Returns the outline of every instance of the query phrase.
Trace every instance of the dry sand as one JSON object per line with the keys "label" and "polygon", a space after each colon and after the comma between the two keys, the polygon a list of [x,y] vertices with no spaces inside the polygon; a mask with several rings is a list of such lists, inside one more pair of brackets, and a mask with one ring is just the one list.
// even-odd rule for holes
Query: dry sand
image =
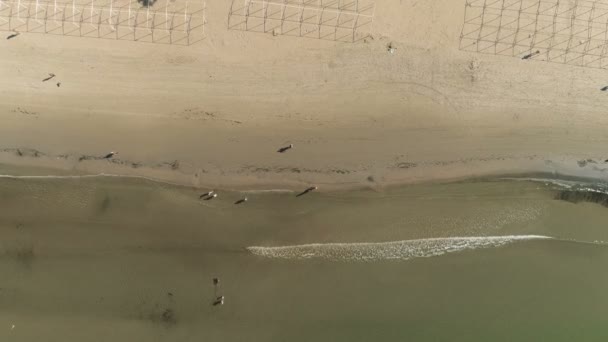
{"label": "dry sand", "polygon": [[[436,0],[378,0],[371,39],[353,43],[227,30],[229,0],[207,2],[207,38],[191,47],[25,33],[11,40],[0,39],[0,151],[0,163],[44,167],[76,173],[107,173],[140,175],[192,185],[237,188],[278,186],[299,187],[318,184],[322,189],[363,185],[378,186],[396,183],[531,171],[549,171],[605,178],[603,163],[608,135],[606,130],[608,97],[599,89],[607,84],[602,70],[464,52],[459,50],[459,37],[463,22],[464,1]],[[103,160],[79,159],[83,156],[101,156],[110,151],[120,151],[114,163]],[[40,80],[52,71],[62,86]],[[281,155],[275,150],[293,142],[295,148]],[[397,49],[392,55],[386,51],[389,42]]]}

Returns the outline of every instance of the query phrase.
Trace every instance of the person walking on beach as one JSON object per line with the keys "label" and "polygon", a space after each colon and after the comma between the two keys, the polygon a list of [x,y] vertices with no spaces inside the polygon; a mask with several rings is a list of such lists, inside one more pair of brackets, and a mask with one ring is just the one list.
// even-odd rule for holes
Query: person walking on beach
{"label": "person walking on beach", "polygon": [[16,31],[14,32],[16,33],[13,33],[6,37],[8,38],[5,39],[9,40],[14,38],[20,35],[20,32]]}
{"label": "person walking on beach", "polygon": [[49,73],[49,77],[46,78],[41,81],[44,82],[48,81],[52,79],[56,76],[54,73]]}
{"label": "person walking on beach", "polygon": [[208,192],[200,195],[199,198],[200,199],[205,199],[203,198],[209,197],[213,195],[215,191],[213,190],[212,190]]}
{"label": "person walking on beach", "polygon": [[215,306],[219,305],[223,305],[224,303],[224,296],[219,296],[219,298],[218,296],[213,304]]}
{"label": "person walking on beach", "polygon": [[224,303],[224,296],[218,296],[218,289],[220,281],[219,278],[215,277],[217,278],[213,278],[214,292],[215,300],[213,303],[214,306],[221,305],[225,304]]}
{"label": "person walking on beach", "polygon": [[239,200],[234,203],[234,204],[239,205],[237,204],[241,204],[248,201],[248,199],[249,198],[245,197],[244,198]]}
{"label": "person walking on beach", "polygon": [[290,145],[281,148],[276,152],[283,153],[293,148],[294,145],[293,144],[288,144]]}
{"label": "person walking on beach", "polygon": [[317,186],[314,186],[310,187],[305,190],[297,195],[295,196],[298,197],[302,196],[310,192],[318,189],[318,187]]}
{"label": "person walking on beach", "polygon": [[112,152],[109,153],[102,158],[105,159],[109,159],[113,157],[115,155],[119,153],[117,152],[112,151]]}

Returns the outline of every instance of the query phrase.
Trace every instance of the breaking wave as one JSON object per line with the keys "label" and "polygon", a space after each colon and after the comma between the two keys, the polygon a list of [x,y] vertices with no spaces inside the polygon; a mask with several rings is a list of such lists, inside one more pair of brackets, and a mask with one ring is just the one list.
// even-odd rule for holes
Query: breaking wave
{"label": "breaking wave", "polygon": [[311,244],[274,247],[263,247],[257,246],[247,247],[248,251],[255,255],[269,258],[286,259],[311,259],[315,258],[342,261],[366,261],[389,260],[408,260],[414,258],[431,257],[451,253],[483,248],[494,248],[520,241],[547,239],[552,239],[551,237],[538,235],[514,235],[510,236],[466,237],[435,238],[372,243],[341,243]]}
{"label": "breaking wave", "polygon": [[[157,183],[166,184],[176,186],[186,186],[186,185],[174,182],[167,181],[151,177],[135,175],[114,174],[102,173],[97,174],[67,175],[18,175],[0,174],[0,179],[4,178],[7,179],[33,179],[37,180],[42,179],[75,179],[98,178],[116,178],[139,179],[145,180]],[[256,194],[273,193],[294,193],[294,190],[286,189],[266,189],[244,190],[237,190],[227,189],[227,190],[236,192]]]}
{"label": "breaking wave", "polygon": [[164,183],[174,185],[178,185],[180,184],[160,180],[155,178],[135,175],[110,174],[104,173],[94,174],[72,175],[16,175],[0,174],[0,178],[17,179],[74,179],[97,178],[125,178],[142,179],[146,180],[160,183]]}
{"label": "breaking wave", "polygon": [[263,189],[259,190],[234,190],[232,191],[237,191],[243,193],[249,193],[253,194],[264,193],[292,193],[296,192],[294,190],[284,189]]}
{"label": "breaking wave", "polygon": [[576,180],[559,179],[551,178],[545,178],[524,177],[520,178],[500,178],[504,180],[519,181],[527,181],[531,182],[542,183],[546,185],[551,185],[555,186],[554,190],[569,190],[582,191],[604,193],[608,193],[608,185],[605,181],[595,180],[584,180],[580,179]]}

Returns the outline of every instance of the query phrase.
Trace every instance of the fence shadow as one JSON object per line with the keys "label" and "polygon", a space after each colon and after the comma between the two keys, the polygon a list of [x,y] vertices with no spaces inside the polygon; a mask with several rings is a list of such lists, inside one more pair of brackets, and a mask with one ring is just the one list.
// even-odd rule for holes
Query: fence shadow
{"label": "fence shadow", "polygon": [[228,18],[228,29],[251,32],[311,38],[352,43],[369,37],[371,32],[375,8],[375,4],[368,1],[364,4],[362,0],[339,1],[335,0],[307,0],[303,1],[297,0],[232,0]]}
{"label": "fence shadow", "polygon": [[195,11],[196,15],[189,13],[187,8],[168,11],[169,2],[164,9],[154,10],[149,6],[132,8],[131,3],[120,6],[114,4],[95,7],[94,3],[85,5],[72,3],[17,1],[12,0],[0,2],[0,31],[36,33],[89,38],[116,40],[125,40],[138,42],[162,44],[190,45],[204,40],[206,23],[204,7]]}
{"label": "fence shadow", "polygon": [[468,0],[465,9],[464,23],[461,32],[459,49],[463,51],[515,57],[525,60],[537,60],[586,67],[604,69],[608,68],[608,6],[593,1],[561,2],[557,0]]}

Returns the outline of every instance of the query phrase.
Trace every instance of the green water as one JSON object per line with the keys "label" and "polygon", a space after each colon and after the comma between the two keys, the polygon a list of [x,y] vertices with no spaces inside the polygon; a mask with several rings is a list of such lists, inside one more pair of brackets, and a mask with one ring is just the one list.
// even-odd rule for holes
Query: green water
{"label": "green water", "polygon": [[[377,192],[369,190],[332,193],[313,193],[296,198],[294,193],[246,193],[223,192],[213,201],[199,201],[197,190],[136,179],[112,178],[52,179],[0,179],[0,341],[604,341],[608,340],[608,244],[608,209],[594,204],[575,204],[554,200],[555,186],[535,182],[503,180],[409,186]],[[523,240],[495,247],[454,250],[438,256],[372,260],[311,258],[268,258],[249,253],[248,246],[284,246],[317,243],[383,242],[452,237],[481,237],[511,235],[543,235],[553,239]],[[225,295],[225,305],[211,305],[217,295]],[[220,287],[213,287],[212,277],[220,277]],[[247,195],[248,203],[232,204]]]}

